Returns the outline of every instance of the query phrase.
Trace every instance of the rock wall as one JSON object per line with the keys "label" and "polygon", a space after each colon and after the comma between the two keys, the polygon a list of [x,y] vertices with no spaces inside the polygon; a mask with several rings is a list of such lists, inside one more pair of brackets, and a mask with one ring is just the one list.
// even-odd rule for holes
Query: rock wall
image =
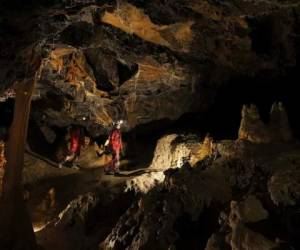
{"label": "rock wall", "polygon": [[[255,144],[245,141],[225,141],[224,149],[231,143],[231,148],[239,148],[236,154],[231,150],[231,157],[225,154],[212,161],[201,161],[203,164],[196,164],[193,168],[186,164],[181,168],[176,170],[171,169],[166,172],[166,176],[163,182],[154,187],[127,210],[105,241],[100,245],[100,249],[177,249],[179,241],[190,249],[247,249],[280,249],[284,246],[299,246],[297,234],[300,228],[298,224],[290,221],[299,219],[297,212],[298,206],[295,202],[299,198],[297,181],[299,176],[288,174],[299,168],[299,157],[296,152],[300,152],[297,144],[290,144],[287,148],[277,144],[273,145]],[[190,228],[188,236],[181,231],[180,227]],[[287,180],[291,185],[284,184]],[[184,223],[177,228],[178,223]],[[218,142],[219,146],[224,142]],[[282,173],[285,168],[286,174]],[[185,220],[181,220],[182,216]]]}
{"label": "rock wall", "polygon": [[95,136],[105,134],[112,121],[123,118],[127,121],[127,130],[133,130],[136,126],[164,119],[175,120],[185,113],[205,111],[213,102],[219,87],[228,79],[237,75],[254,76],[266,71],[275,76],[296,65],[297,44],[299,4],[291,0],[282,2],[266,1],[201,1],[174,0],[166,1],[126,1],[92,1],[32,1],[23,9],[20,1],[2,2],[0,25],[2,31],[0,41],[0,89],[3,90],[26,77],[26,63],[29,59],[23,51],[34,44],[39,43],[43,49],[42,57],[46,59],[34,96],[32,117],[39,126],[62,127],[72,124],[80,124],[86,127],[89,132]]}
{"label": "rock wall", "polygon": [[134,178],[126,182],[126,190],[134,190],[137,192],[147,193],[154,187],[162,183],[165,179],[165,175],[164,171],[174,168],[181,168],[184,163],[187,162],[195,163],[201,160],[210,155],[209,148],[211,149],[211,144],[210,142],[211,138],[207,137],[205,138],[203,144],[200,138],[195,135],[171,134],[164,136],[158,140],[155,150],[153,159],[151,164],[147,169],[147,173],[140,176]]}

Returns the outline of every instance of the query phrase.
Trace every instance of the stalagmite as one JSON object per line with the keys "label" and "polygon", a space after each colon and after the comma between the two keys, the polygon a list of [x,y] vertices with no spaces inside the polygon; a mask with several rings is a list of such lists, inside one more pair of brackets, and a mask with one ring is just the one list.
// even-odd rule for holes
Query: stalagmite
{"label": "stalagmite", "polygon": [[270,113],[270,121],[268,125],[262,122],[256,106],[252,105],[248,106],[244,105],[242,111],[242,117],[239,130],[238,137],[240,139],[250,141],[256,143],[265,143],[284,142],[288,142],[292,140],[292,134],[288,119],[288,116],[282,103],[273,103]]}
{"label": "stalagmite", "polygon": [[287,141],[291,141],[292,139],[292,134],[291,129],[289,123],[288,116],[284,106],[281,102],[277,103],[273,103],[270,114],[270,128],[272,129],[274,136],[278,135],[278,141],[286,142]]}

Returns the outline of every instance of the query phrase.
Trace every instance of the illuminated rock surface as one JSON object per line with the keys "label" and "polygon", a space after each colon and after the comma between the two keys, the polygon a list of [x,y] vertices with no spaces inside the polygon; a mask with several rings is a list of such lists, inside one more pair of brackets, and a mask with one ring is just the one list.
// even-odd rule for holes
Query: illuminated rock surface
{"label": "illuminated rock surface", "polygon": [[[298,77],[300,1],[168,0],[87,1],[77,0],[27,1],[11,0],[0,3],[0,176],[2,181],[4,159],[2,139],[7,139],[4,131],[11,124],[14,90],[30,76],[37,80],[33,97],[23,175],[23,196],[29,209],[38,244],[44,250],[145,249],[267,250],[282,249],[300,249],[299,186],[300,151],[299,147],[298,92],[292,77]],[[111,157],[102,150],[101,158],[95,154],[96,142],[103,143],[113,122],[119,119],[125,120],[124,133],[127,155],[121,162],[121,173],[114,176],[104,175],[103,168]],[[80,170],[57,168],[57,162],[63,160],[67,127],[74,124],[83,126],[88,136],[95,140],[83,149],[79,160]],[[35,66],[43,58],[40,72]],[[240,123],[240,110],[243,103],[242,115]],[[14,239],[14,234],[5,239]]]}

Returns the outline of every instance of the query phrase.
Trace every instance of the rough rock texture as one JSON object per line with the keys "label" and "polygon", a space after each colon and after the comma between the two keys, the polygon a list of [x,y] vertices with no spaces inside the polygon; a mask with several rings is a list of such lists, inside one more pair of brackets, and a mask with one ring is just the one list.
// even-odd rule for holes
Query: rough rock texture
{"label": "rough rock texture", "polygon": [[1,170],[4,166],[6,162],[4,152],[5,147],[5,143],[2,141],[0,141],[0,168]]}
{"label": "rough rock texture", "polygon": [[215,150],[213,143],[213,138],[208,135],[204,138],[204,139],[202,143],[193,148],[189,158],[189,163],[193,166],[198,162],[205,159],[205,158],[210,157],[214,154]]}
{"label": "rough rock texture", "polygon": [[125,191],[134,191],[137,193],[148,193],[153,187],[157,186],[165,180],[165,175],[163,171],[159,171],[157,172],[152,172],[143,174],[130,180],[126,181],[126,186]]}
{"label": "rough rock texture", "polygon": [[270,123],[268,124],[263,123],[260,117],[257,107],[254,105],[247,106],[243,106],[242,113],[242,118],[240,126],[238,138],[246,140],[257,143],[287,142],[292,140],[292,133],[290,128],[288,119],[287,114],[284,107],[282,103],[274,103],[271,109],[270,116]]}
{"label": "rough rock texture", "polygon": [[[59,215],[56,221],[48,224],[39,237],[43,244],[48,245],[50,248],[48,241],[53,244],[52,240],[53,230],[55,233],[60,249],[71,249],[80,246],[87,247],[87,242],[83,242],[83,239],[78,235],[85,235],[86,233],[87,222],[89,214],[96,206],[99,202],[97,197],[93,194],[90,193],[79,197],[71,202]],[[67,234],[63,231],[67,231],[68,229],[69,233]],[[60,235],[64,235],[64,237],[60,237]],[[59,246],[51,246],[56,248]]]}
{"label": "rough rock texture", "polygon": [[[297,232],[299,232],[299,225],[294,221],[299,221],[298,186],[298,175],[287,174],[288,171],[294,171],[300,167],[298,154],[300,145],[294,144],[259,144],[241,140],[236,141],[222,141],[215,143],[213,147],[219,149],[219,156],[210,160],[201,160],[192,167],[186,162],[180,169],[171,169],[165,172],[166,176],[164,181],[151,189],[122,216],[116,226],[101,245],[99,249],[176,249],[182,247],[189,249],[222,249],[277,249],[283,249],[278,242],[286,242],[282,245],[298,247],[299,243]],[[281,171],[285,168],[286,174]],[[230,214],[227,207],[231,208]],[[202,229],[205,223],[205,230]],[[186,231],[190,232],[187,236]]]}
{"label": "rough rock texture", "polygon": [[191,155],[194,148],[200,145],[200,138],[194,135],[182,135],[173,134],[162,137],[158,142],[155,150],[153,159],[149,169],[156,169],[165,170],[171,168],[177,168],[182,166],[183,162],[188,161]]}
{"label": "rough rock texture", "polygon": [[147,193],[151,189],[164,181],[165,177],[164,171],[173,168],[180,168],[185,162],[189,162],[192,166],[199,161],[211,156],[212,156],[213,152],[213,147],[212,138],[207,135],[204,139],[202,143],[201,140],[198,136],[190,134],[172,134],[164,136],[158,140],[154,153],[154,156],[152,162],[146,171],[150,172],[134,178],[126,182],[126,190],[134,190],[137,192]]}
{"label": "rough rock texture", "polygon": [[[263,236],[250,230],[246,227],[244,225],[245,222],[249,221],[249,218],[247,218],[247,214],[239,207],[242,205],[234,201],[230,203],[231,210],[229,216],[229,225],[232,230],[230,237],[229,235],[229,240],[232,250],[248,249],[269,250],[275,248],[276,244]],[[256,213],[262,212],[262,218],[255,218],[258,220],[262,219],[265,215],[264,216],[265,212],[261,207],[261,211],[252,211],[253,213],[258,212]],[[241,206],[247,206],[245,204]]]}
{"label": "rough rock texture", "polygon": [[291,206],[295,205],[299,202],[300,196],[300,173],[299,168],[296,170],[292,170],[280,171],[274,174],[271,178],[268,184],[268,189],[270,193],[272,201],[277,205]]}
{"label": "rough rock texture", "polygon": [[26,62],[29,58],[22,56],[23,49],[38,43],[43,47],[42,57],[47,59],[35,92],[32,116],[39,126],[62,127],[75,123],[85,126],[89,132],[96,136],[104,134],[113,120],[124,118],[127,122],[127,131],[137,126],[164,119],[175,120],[185,113],[207,110],[220,86],[227,80],[237,75],[254,76],[266,71],[275,77],[296,65],[296,55],[300,48],[297,44],[299,15],[299,3],[295,1],[201,1],[191,0],[151,1],[129,1],[31,1],[24,9],[20,1],[1,1],[0,72],[1,90],[26,77]]}
{"label": "rough rock texture", "polygon": [[[154,187],[161,183],[165,180],[163,172],[171,168],[180,168],[185,162],[189,163],[192,167],[196,166],[200,161],[203,169],[208,164],[221,156],[229,158],[239,157],[244,158],[250,153],[254,146],[247,144],[247,142],[260,143],[273,143],[288,142],[292,140],[292,137],[287,115],[281,103],[277,104],[272,105],[271,114],[271,122],[267,127],[261,120],[257,108],[253,104],[249,107],[243,105],[241,123],[239,131],[239,137],[236,142],[228,141],[223,141],[220,143],[213,143],[213,138],[208,135],[202,141],[198,136],[190,134],[173,134],[167,135],[158,140],[153,159],[148,169],[150,172],[134,178],[126,182],[126,190],[134,190],[137,192],[147,193]],[[297,184],[293,187],[297,189]]]}
{"label": "rough rock texture", "polygon": [[113,188],[114,190],[110,186],[110,189],[104,190],[99,190],[92,192],[88,192],[83,195],[80,195],[69,203],[63,211],[54,220],[52,219],[44,228],[40,228],[36,235],[38,243],[45,249],[55,249],[59,250],[74,249],[97,249],[98,244],[109,234],[110,230],[115,224],[117,220],[128,208],[132,202],[133,196],[129,193],[124,194],[120,189],[120,187]]}
{"label": "rough rock texture", "polygon": [[[102,249],[138,249],[142,248],[149,249],[168,249],[175,241],[178,236],[173,230],[174,223],[179,216],[185,212],[189,214],[194,218],[197,218],[203,209],[211,204],[212,200],[222,202],[229,200],[231,196],[230,188],[228,184],[220,175],[213,173],[214,170],[204,172],[201,180],[192,177],[197,176],[197,172],[202,170],[198,169],[190,170],[186,168],[177,171],[169,177],[167,177],[160,190],[154,189],[150,192],[137,203],[130,208],[125,215],[123,215],[115,228],[103,244]],[[123,225],[129,225],[129,230],[124,231]],[[215,185],[217,181],[218,185]]]}

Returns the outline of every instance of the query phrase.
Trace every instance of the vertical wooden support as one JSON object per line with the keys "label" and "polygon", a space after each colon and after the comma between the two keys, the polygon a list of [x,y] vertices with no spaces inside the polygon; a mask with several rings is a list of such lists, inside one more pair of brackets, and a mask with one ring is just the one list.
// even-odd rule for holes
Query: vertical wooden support
{"label": "vertical wooden support", "polygon": [[35,250],[37,247],[30,217],[23,199],[22,190],[22,175],[24,163],[24,154],[27,135],[28,124],[31,106],[31,100],[36,79],[32,78],[28,79],[18,86],[16,93],[13,122],[9,131],[9,138],[6,147],[5,152],[7,163],[5,167],[5,172],[3,180],[2,194],[0,202],[0,249],[7,250]]}

